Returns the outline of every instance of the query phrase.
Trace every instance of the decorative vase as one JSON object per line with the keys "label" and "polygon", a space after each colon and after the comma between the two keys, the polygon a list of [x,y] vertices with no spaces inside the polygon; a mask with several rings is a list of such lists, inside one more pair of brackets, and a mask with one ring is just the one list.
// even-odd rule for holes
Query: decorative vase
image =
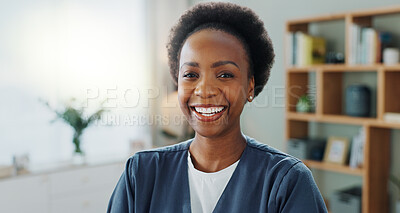
{"label": "decorative vase", "polygon": [[366,117],[370,116],[370,112],[371,106],[370,102],[371,98],[371,93],[370,89],[366,86],[365,85],[353,84],[355,85],[351,85],[346,88],[346,101],[345,106],[346,114],[350,116],[359,117]]}
{"label": "decorative vase", "polygon": [[400,52],[398,48],[385,48],[383,51],[383,63],[386,65],[395,65],[399,63],[399,58]]}

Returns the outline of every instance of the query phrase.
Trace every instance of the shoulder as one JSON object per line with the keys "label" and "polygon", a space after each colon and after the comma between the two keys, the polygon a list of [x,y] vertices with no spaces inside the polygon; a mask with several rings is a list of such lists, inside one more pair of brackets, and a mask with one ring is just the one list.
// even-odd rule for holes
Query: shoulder
{"label": "shoulder", "polygon": [[281,164],[288,168],[288,169],[296,165],[297,164],[302,164],[301,160],[298,159],[275,148],[269,146],[265,144],[261,143],[254,139],[250,137],[246,136],[247,140],[247,144],[251,153],[257,160],[266,161],[273,164]]}
{"label": "shoulder", "polygon": [[172,145],[161,147],[145,150],[140,151],[134,154],[131,158],[145,157],[149,157],[154,156],[166,154],[181,152],[185,152],[188,150],[191,143],[193,139],[191,139]]}
{"label": "shoulder", "polygon": [[162,147],[146,150],[140,151],[135,154],[142,155],[160,153],[166,153],[183,151],[187,151],[193,139],[188,139],[188,140],[172,145]]}
{"label": "shoulder", "polygon": [[267,185],[271,184],[270,192],[272,200],[271,207],[276,208],[278,212],[286,211],[284,212],[326,212],[323,200],[313,178],[310,170],[306,167],[302,161],[281,151],[259,142],[254,139],[248,137],[247,141],[249,149],[249,158],[251,158],[251,163],[261,170],[262,169],[265,174]]}
{"label": "shoulder", "polygon": [[302,161],[294,157],[279,150],[259,142],[252,138],[246,136],[248,145],[248,151],[249,164],[254,164],[254,168],[255,167],[263,171],[269,180],[274,180],[275,184],[279,184],[286,178],[296,176],[296,175],[308,177],[312,177],[310,170],[306,167]]}
{"label": "shoulder", "polygon": [[179,159],[179,156],[187,155],[186,154],[193,139],[190,139],[173,145],[162,147],[146,150],[140,151],[136,153],[128,159],[127,165],[127,167],[129,163],[130,167],[133,167],[140,168],[141,166],[142,165],[149,166],[161,163],[167,161],[171,161],[174,159]]}

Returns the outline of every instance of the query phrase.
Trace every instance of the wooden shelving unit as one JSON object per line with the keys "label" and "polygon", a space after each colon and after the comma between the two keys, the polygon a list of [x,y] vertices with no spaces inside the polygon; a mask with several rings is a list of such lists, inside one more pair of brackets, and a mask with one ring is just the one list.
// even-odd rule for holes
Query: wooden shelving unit
{"label": "wooden shelving unit", "polygon": [[311,168],[329,171],[335,172],[352,175],[359,176],[363,176],[364,174],[364,170],[361,168],[352,168],[348,166],[339,165],[335,164],[327,163],[318,161],[308,160],[303,160],[304,164]]}
{"label": "wooden shelving unit", "polygon": [[[363,168],[351,168],[345,165],[338,165],[309,160],[303,162],[310,168],[362,177],[362,212],[367,213],[389,212],[389,198],[387,188],[390,164],[391,129],[400,129],[400,123],[390,123],[384,121],[383,116],[386,112],[400,112],[400,64],[389,66],[383,64],[353,65],[347,62],[350,60],[351,30],[351,25],[356,24],[372,28],[374,18],[394,14],[400,14],[400,6],[396,6],[362,11],[357,11],[291,20],[286,23],[286,33],[301,31],[307,33],[310,25],[316,23],[321,24],[332,21],[343,21],[345,28],[345,64],[326,64],[297,67],[286,65],[286,139],[295,138],[301,138],[309,136],[309,122],[358,125],[365,128],[366,136],[364,151],[364,161]],[[376,112],[374,117],[362,118],[346,116],[342,110],[344,77],[345,73],[356,73],[362,75],[366,72],[376,74]],[[315,76],[316,100],[316,108],[314,113],[297,113],[295,106],[299,97],[308,92],[309,78],[311,74]]]}

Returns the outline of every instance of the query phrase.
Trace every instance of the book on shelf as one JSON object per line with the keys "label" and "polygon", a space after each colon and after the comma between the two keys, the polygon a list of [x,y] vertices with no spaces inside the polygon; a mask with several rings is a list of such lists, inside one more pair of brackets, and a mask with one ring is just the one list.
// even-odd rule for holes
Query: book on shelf
{"label": "book on shelf", "polygon": [[350,155],[349,166],[352,168],[360,168],[363,166],[364,158],[365,135],[365,131],[363,127],[362,127],[357,135],[353,136],[351,147]]}
{"label": "book on shelf", "polygon": [[292,33],[288,33],[287,35],[286,33],[285,41],[286,47],[285,45],[286,60],[286,64],[291,65],[294,63],[293,58],[293,54],[294,38],[294,34]]}
{"label": "book on shelf", "polygon": [[384,48],[388,47],[392,41],[392,37],[390,33],[386,32],[382,32],[370,27],[363,27],[353,23],[350,30],[351,34],[349,63],[353,65],[358,64],[373,64],[382,62],[382,53]]}
{"label": "book on shelf", "polygon": [[290,66],[294,65],[297,66],[304,66],[317,64],[321,64],[325,63],[326,47],[326,42],[324,38],[317,37],[309,35],[305,33],[299,31],[297,32],[291,32],[287,34],[286,39],[286,52],[287,64]]}
{"label": "book on shelf", "polygon": [[386,113],[385,113],[383,118],[384,118],[385,121],[390,122],[400,123],[400,113],[388,112]]}

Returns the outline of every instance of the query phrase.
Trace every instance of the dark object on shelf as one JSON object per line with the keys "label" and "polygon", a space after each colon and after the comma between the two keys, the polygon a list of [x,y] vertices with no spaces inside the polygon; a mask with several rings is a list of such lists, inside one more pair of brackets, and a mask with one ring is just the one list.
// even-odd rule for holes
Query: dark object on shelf
{"label": "dark object on shelf", "polygon": [[362,191],[361,186],[355,186],[353,187],[337,191],[331,196],[330,203],[330,212],[335,213],[361,213],[361,197]]}
{"label": "dark object on shelf", "polygon": [[329,64],[339,64],[344,63],[345,59],[344,61],[344,54],[339,52],[328,52],[326,55],[326,63]]}
{"label": "dark object on shelf", "polygon": [[326,140],[324,139],[315,139],[303,138],[301,139],[293,138],[288,140],[287,146],[287,150],[288,154],[298,158],[301,159],[308,159],[312,160],[321,161],[324,155],[325,146],[326,144]]}
{"label": "dark object on shelf", "polygon": [[367,86],[363,85],[351,85],[346,88],[346,102],[345,107],[346,115],[358,117],[366,117],[370,116],[371,91],[370,90]]}

